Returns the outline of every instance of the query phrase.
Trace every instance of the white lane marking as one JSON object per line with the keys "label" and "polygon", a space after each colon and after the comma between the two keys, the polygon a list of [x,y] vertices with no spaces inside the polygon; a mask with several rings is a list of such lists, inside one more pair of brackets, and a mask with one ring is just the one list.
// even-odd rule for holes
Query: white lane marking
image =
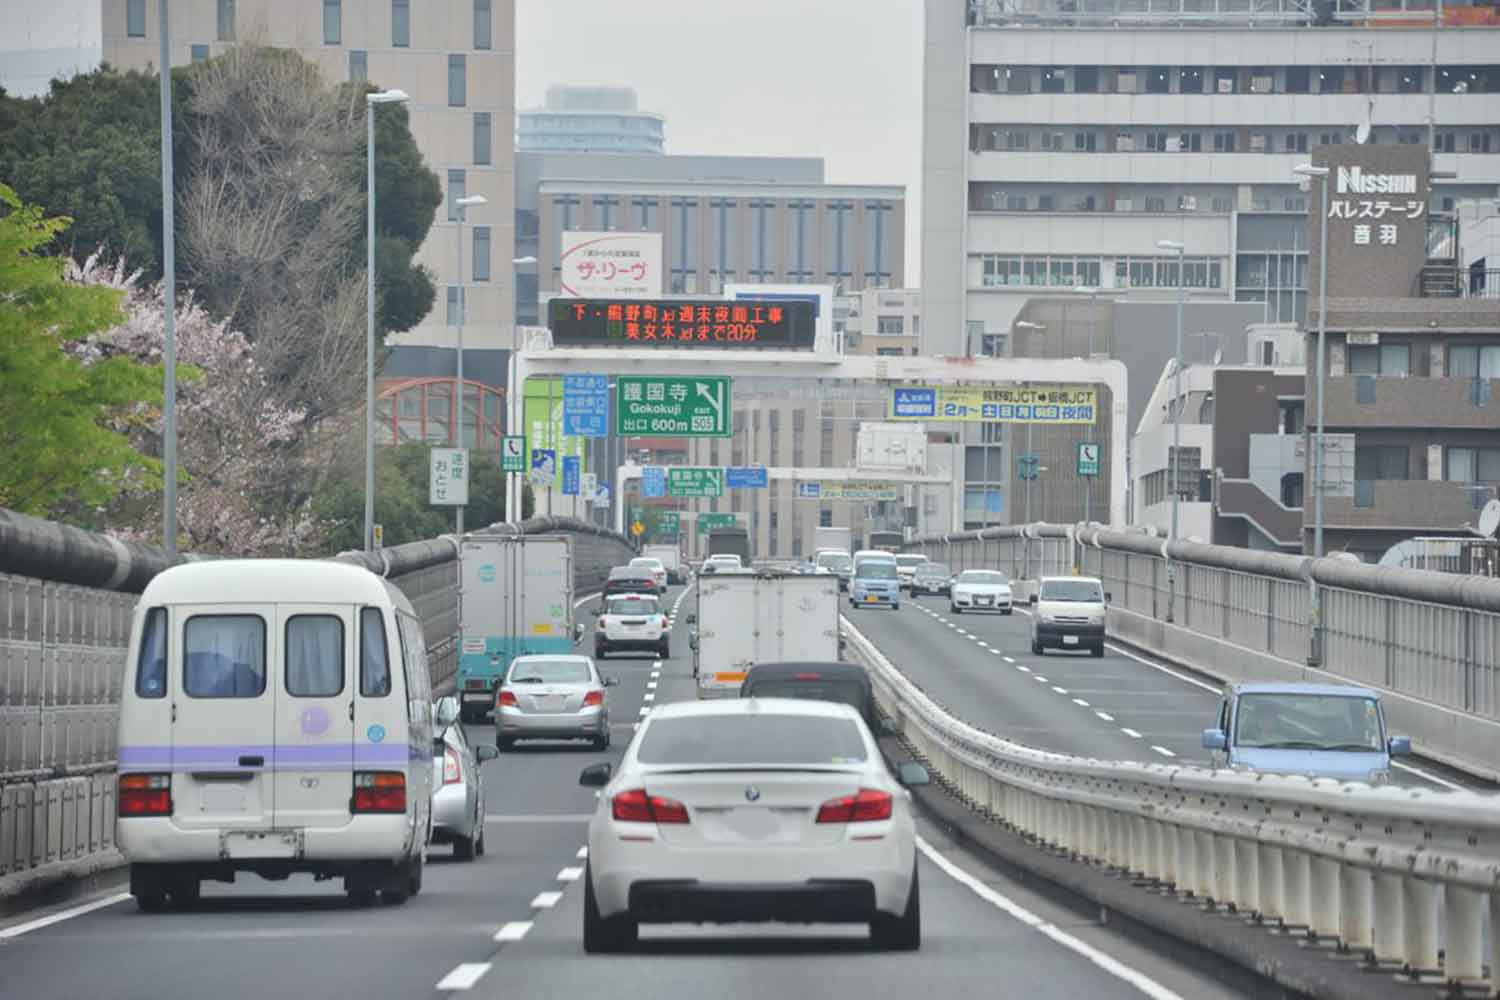
{"label": "white lane marking", "polygon": [[437,983],[435,988],[440,991],[452,991],[469,990],[491,969],[491,963],[462,963],[456,967]]}
{"label": "white lane marking", "polygon": [[978,645],[983,648],[989,648],[989,644],[983,640],[977,640]]}
{"label": "white lane marking", "polygon": [[1174,752],[1168,749],[1158,745],[1152,745],[1150,749],[1166,757],[1171,758],[1177,756]]}
{"label": "white lane marking", "polygon": [[1141,733],[1133,729],[1126,727],[1120,727],[1121,731],[1132,738],[1139,739],[1143,738]]}
{"label": "white lane marking", "polygon": [[1069,691],[1059,686],[1053,685],[1052,690],[1057,693],[1061,695],[1067,695]]}
{"label": "white lane marking", "polygon": [[660,671],[663,664],[661,660],[655,660],[652,665],[652,669],[655,671]]}
{"label": "white lane marking", "polygon": [[1015,663],[1015,661],[1012,657],[1006,656],[1002,654],[1002,658],[1008,663]]}
{"label": "white lane marking", "polygon": [[639,716],[645,716],[649,714],[650,710],[650,706],[646,705],[642,705],[639,711]]}
{"label": "white lane marking", "polygon": [[647,685],[647,690],[654,690],[658,685],[658,680],[650,680]]}
{"label": "white lane marking", "polygon": [[588,854],[588,849],[587,844],[579,848],[575,855],[576,858],[581,859],[587,858]]}
{"label": "white lane marking", "polygon": [[497,943],[513,942],[522,940],[533,926],[533,921],[514,921],[503,924],[493,937],[493,941]]}
{"label": "white lane marking", "polygon": [[531,908],[544,909],[553,907],[561,898],[563,894],[559,891],[540,892],[531,902]]}
{"label": "white lane marking", "polygon": [[1073,702],[1081,707],[1085,707],[1086,708],[1090,707],[1090,703],[1084,699],[1076,697],[1072,699]]}
{"label": "white lane marking", "polygon": [[1133,652],[1116,645],[1107,643],[1106,648],[1191,685],[1207,691],[1216,695],[1222,695],[1222,688],[1196,679],[1152,661]]}
{"label": "white lane marking", "polygon": [[1021,672],[1030,674],[1031,672],[1030,668],[1024,665],[1016,664],[1016,669]]}
{"label": "white lane marking", "polygon": [[1049,683],[1049,679],[1047,677],[1040,675],[1034,675],[1034,679],[1041,683]]}
{"label": "white lane marking", "polygon": [[1108,722],[1114,722],[1114,717],[1105,712],[1096,710],[1095,713],[1101,720]]}
{"label": "white lane marking", "polygon": [[649,690],[643,694],[643,701],[650,702],[654,701],[655,695],[654,691],[649,691]]}
{"label": "white lane marking", "polygon": [[569,882],[576,881],[583,873],[583,868],[570,866],[562,869],[558,872],[557,877],[558,881]]}
{"label": "white lane marking", "polygon": [[916,837],[917,848],[935,865],[951,878],[1018,921],[1084,958],[1111,975],[1124,981],[1154,1000],[1184,1000],[1181,996],[1139,971],[1125,964],[1033,913],[995,890],[944,857],[922,838]]}
{"label": "white lane marking", "polygon": [[1419,778],[1431,782],[1449,790],[1460,791],[1464,790],[1464,786],[1441,777],[1419,768],[1403,763],[1392,761],[1392,766],[1408,772]]}
{"label": "white lane marking", "polygon": [[129,892],[121,892],[84,904],[76,906],[42,917],[0,929],[0,940],[6,940],[110,906],[131,899]]}
{"label": "white lane marking", "polygon": [[960,628],[961,629],[957,629],[958,634],[965,637],[971,637],[971,634],[965,630]]}
{"label": "white lane marking", "polygon": [[991,648],[990,651],[993,654],[1001,657],[1009,662],[1014,662],[1010,657],[1006,657],[999,649]]}

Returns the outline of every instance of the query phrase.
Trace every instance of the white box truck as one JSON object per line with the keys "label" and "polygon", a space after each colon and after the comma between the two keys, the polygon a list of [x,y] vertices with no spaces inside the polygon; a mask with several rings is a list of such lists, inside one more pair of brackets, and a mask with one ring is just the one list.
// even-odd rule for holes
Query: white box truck
{"label": "white box truck", "polygon": [[519,655],[541,653],[571,653],[575,644],[571,540],[567,536],[470,534],[462,538],[458,611],[459,650],[456,689],[464,722],[480,722],[492,708],[497,685],[512,660]]}
{"label": "white box truck", "polygon": [[684,574],[680,550],[676,544],[654,544],[644,546],[641,552],[641,556],[655,558],[661,561],[667,572],[669,584],[678,585],[686,582]]}
{"label": "white box truck", "polygon": [[809,661],[831,662],[839,659],[839,593],[836,576],[792,574],[716,574],[699,578],[695,610],[687,620],[694,631],[692,643],[699,698],[736,697],[748,669],[758,662]]}
{"label": "white box truck", "polygon": [[814,553],[827,549],[836,549],[852,556],[853,549],[851,529],[846,527],[820,527],[814,528]]}

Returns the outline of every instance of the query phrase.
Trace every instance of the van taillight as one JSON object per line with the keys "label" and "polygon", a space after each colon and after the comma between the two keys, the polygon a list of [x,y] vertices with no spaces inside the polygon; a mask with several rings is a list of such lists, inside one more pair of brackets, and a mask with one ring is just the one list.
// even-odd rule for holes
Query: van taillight
{"label": "van taillight", "polygon": [[153,774],[136,774],[120,775],[118,783],[117,813],[122,817],[167,816],[172,815],[172,804],[170,788],[170,774],[157,773]]}
{"label": "van taillight", "polygon": [[458,783],[463,779],[458,755],[452,747],[445,747],[444,756],[443,785]]}
{"label": "van taillight", "polygon": [[518,707],[518,702],[516,696],[512,691],[506,689],[502,689],[498,692],[497,699],[497,705],[502,706]]}
{"label": "van taillight", "polygon": [[816,823],[845,823],[886,820],[891,818],[893,813],[893,799],[890,794],[880,790],[860,789],[857,794],[830,800],[822,804],[816,816]]}
{"label": "van taillight", "polygon": [[352,813],[404,813],[406,809],[406,776],[399,772],[355,772]]}
{"label": "van taillight", "polygon": [[689,816],[685,806],[678,801],[660,796],[648,796],[644,789],[635,789],[619,793],[612,798],[612,815],[615,820],[634,822],[654,822],[658,824],[689,824]]}

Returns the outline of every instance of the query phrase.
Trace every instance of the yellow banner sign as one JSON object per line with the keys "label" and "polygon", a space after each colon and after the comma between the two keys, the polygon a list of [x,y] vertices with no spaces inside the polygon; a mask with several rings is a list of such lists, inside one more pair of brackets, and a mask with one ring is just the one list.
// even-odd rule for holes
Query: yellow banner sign
{"label": "yellow banner sign", "polygon": [[929,386],[892,386],[888,418],[898,421],[947,421],[1058,424],[1094,424],[1097,419],[1098,403],[1096,391],[1092,388],[1063,386],[1045,388]]}

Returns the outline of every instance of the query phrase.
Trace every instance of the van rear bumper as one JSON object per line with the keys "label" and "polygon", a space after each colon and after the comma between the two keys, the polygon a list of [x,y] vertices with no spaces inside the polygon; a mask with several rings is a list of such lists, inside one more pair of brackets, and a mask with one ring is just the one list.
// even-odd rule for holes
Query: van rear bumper
{"label": "van rear bumper", "polygon": [[[289,871],[330,871],[329,865],[377,860],[395,862],[407,857],[411,849],[410,818],[405,815],[354,815],[347,823],[334,827],[301,829],[300,853],[295,857],[226,857],[226,840],[221,834],[235,831],[223,828],[183,828],[170,818],[119,818],[116,827],[116,843],[126,860],[132,863],[200,864],[232,870],[260,870],[264,868],[284,868]],[[266,827],[254,832],[285,832]]]}

